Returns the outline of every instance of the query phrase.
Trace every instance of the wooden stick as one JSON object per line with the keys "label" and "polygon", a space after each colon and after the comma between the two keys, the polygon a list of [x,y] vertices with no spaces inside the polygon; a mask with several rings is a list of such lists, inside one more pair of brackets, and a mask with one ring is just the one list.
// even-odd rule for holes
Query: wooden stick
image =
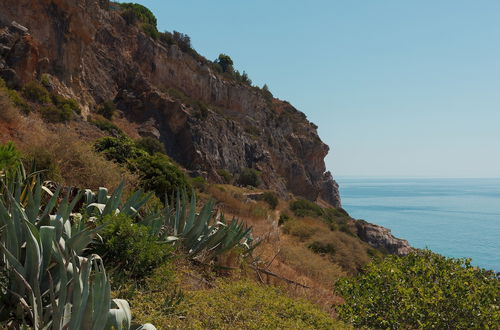
{"label": "wooden stick", "polygon": [[311,288],[307,286],[292,280],[286,278],[272,272],[268,270],[260,268],[253,266],[249,266],[253,269],[257,271],[280,279],[290,284],[294,284],[294,285],[309,289],[311,289]]}

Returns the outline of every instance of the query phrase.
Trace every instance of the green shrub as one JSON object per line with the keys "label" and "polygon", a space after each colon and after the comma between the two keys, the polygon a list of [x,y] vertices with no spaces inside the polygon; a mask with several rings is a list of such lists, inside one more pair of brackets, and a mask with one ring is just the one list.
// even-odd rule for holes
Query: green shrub
{"label": "green shrub", "polygon": [[15,146],[13,142],[9,142],[5,144],[0,144],[0,173],[4,171],[8,172],[15,169],[20,163],[21,156],[19,152]]}
{"label": "green shrub", "polygon": [[159,153],[166,154],[164,146],[158,139],[151,137],[144,137],[135,141],[135,146],[138,148],[143,150],[147,152],[148,154],[153,155],[156,153]]}
{"label": "green shrub", "polygon": [[230,172],[224,169],[219,169],[218,171],[217,169],[217,173],[222,179],[223,177],[224,183],[229,184],[232,182],[233,176]]}
{"label": "green shrub", "polygon": [[248,168],[244,168],[241,172],[238,179],[238,183],[243,186],[249,186],[258,187],[260,184],[260,172],[254,169]]}
{"label": "green shrub", "polygon": [[32,82],[28,82],[23,88],[22,91],[24,96],[31,101],[41,104],[47,104],[51,103],[51,99],[50,94],[44,86],[35,81],[30,81]]}
{"label": "green shrub", "polygon": [[97,152],[103,153],[105,157],[109,160],[115,161],[120,164],[130,164],[130,161],[138,158],[139,157],[147,155],[148,154],[144,151],[135,147],[135,144],[130,139],[123,137],[119,138],[111,137],[106,137],[97,141],[94,145]]}
{"label": "green shrub", "polygon": [[126,166],[130,170],[139,175],[141,184],[145,190],[155,193],[163,202],[166,194],[171,197],[178,189],[186,189],[189,193],[191,190],[191,186],[185,174],[167,155],[159,153],[151,155],[144,150],[137,147],[135,142],[125,137],[118,138],[110,137],[106,137],[97,141],[94,146],[97,152],[103,153],[106,158]]}
{"label": "green shrub", "polygon": [[291,220],[291,218],[288,213],[284,212],[285,213],[281,213],[279,218],[278,225],[280,226],[284,224],[290,220]]}
{"label": "green shrub", "polygon": [[97,127],[101,130],[110,134],[112,137],[121,138],[125,137],[125,135],[123,131],[109,120],[102,118],[103,119],[95,118],[97,119],[92,119],[88,121]]}
{"label": "green shrub", "polygon": [[70,121],[73,117],[73,111],[67,106],[63,106],[59,107],[54,105],[48,104],[40,108],[40,112],[44,120],[51,123],[60,123]]}
{"label": "green shrub", "polygon": [[191,181],[192,186],[202,192],[206,191],[207,186],[208,182],[207,181],[204,177],[198,176],[199,177],[192,178]]}
{"label": "green shrub", "polygon": [[318,217],[322,216],[324,213],[323,209],[318,205],[313,202],[307,200],[299,199],[300,200],[295,200],[291,202],[290,203],[290,208],[296,216],[303,217],[307,216]]}
{"label": "green shrub", "polygon": [[136,298],[131,301],[135,318],[139,321],[153,320],[158,328],[195,329],[343,329],[347,327],[309,302],[299,299],[293,299],[289,297],[279,289],[274,287],[256,284],[248,281],[230,282],[218,281],[215,288],[197,291],[185,292],[185,298],[176,309],[176,314],[162,312],[158,305],[169,295],[169,291],[161,291],[154,294],[154,300],[146,296]]}
{"label": "green shrub", "polygon": [[128,10],[128,14],[133,13],[133,14],[138,21],[149,24],[155,27],[156,29],[157,24],[157,20],[154,14],[146,7],[142,5],[135,3],[120,3],[119,6],[124,9]]}
{"label": "green shrub", "polygon": [[54,105],[64,112],[73,112],[79,114],[81,114],[81,110],[79,105],[77,101],[73,99],[68,99],[56,94],[52,94],[52,101]]}
{"label": "green shrub", "polygon": [[186,191],[190,192],[192,188],[184,172],[179,169],[166,155],[160,154],[151,155],[145,155],[138,158],[134,161],[134,166],[140,177],[142,186],[148,191],[154,192],[160,199],[164,200],[165,196],[171,196],[179,190],[185,189]]}
{"label": "green shrub", "polygon": [[144,33],[145,33],[153,39],[155,40],[159,39],[159,33],[156,27],[150,24],[144,23],[143,22],[140,26],[140,27]]}
{"label": "green shrub", "polygon": [[157,20],[153,13],[147,8],[139,4],[133,3],[120,3],[120,7],[124,9],[122,16],[128,24],[132,25],[136,25],[138,22],[141,30],[151,37],[156,40],[158,39],[160,35],[157,29]]}
{"label": "green shrub", "polygon": [[500,283],[493,272],[475,268],[470,265],[470,260],[447,258],[427,250],[416,252],[404,257],[390,256],[379,262],[369,264],[364,272],[355,278],[342,280],[337,283],[336,291],[345,299],[345,303],[337,308],[339,316],[344,320],[352,323],[357,327],[393,329],[496,329],[500,323],[499,299]]}
{"label": "green shrub", "polygon": [[314,252],[318,254],[329,254],[334,255],[336,251],[335,246],[333,243],[329,242],[318,241],[314,241],[308,245],[308,248],[312,250]]}
{"label": "green shrub", "polygon": [[6,90],[6,91],[12,103],[17,107],[25,114],[27,114],[31,112],[31,108],[24,98],[21,97],[17,91],[9,89]]}
{"label": "green shrub", "polygon": [[108,101],[99,105],[97,111],[98,114],[109,120],[111,120],[113,116],[116,111],[116,107],[114,103],[112,101]]}
{"label": "green shrub", "polygon": [[102,222],[105,226],[101,233],[102,239],[102,244],[97,244],[96,249],[96,253],[100,254],[109,264],[116,266],[123,275],[141,278],[150,273],[154,267],[162,263],[172,254],[172,246],[159,242],[156,237],[150,235],[148,227],[134,223],[134,220],[126,215],[121,213],[113,216],[107,216],[102,219]]}
{"label": "green shrub", "polygon": [[264,201],[268,204],[270,208],[274,210],[278,205],[279,202],[277,194],[274,192],[264,192],[260,198],[260,199]]}

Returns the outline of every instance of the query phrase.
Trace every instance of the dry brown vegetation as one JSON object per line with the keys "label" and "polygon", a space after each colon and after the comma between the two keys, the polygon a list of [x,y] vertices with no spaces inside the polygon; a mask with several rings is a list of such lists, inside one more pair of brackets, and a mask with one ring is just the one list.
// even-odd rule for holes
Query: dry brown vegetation
{"label": "dry brown vegetation", "polygon": [[112,190],[123,180],[127,182],[129,186],[137,186],[137,179],[121,167],[113,162],[105,160],[102,156],[97,154],[89,143],[81,140],[78,136],[64,128],[56,128],[54,132],[37,132],[35,135],[30,132],[25,135],[23,143],[20,147],[28,160],[36,160],[38,169],[48,169],[48,179],[56,181],[68,186],[83,188],[96,189],[100,187],[106,187]]}
{"label": "dry brown vegetation", "polygon": [[0,88],[0,120],[1,120],[8,123],[12,123],[19,116],[19,112],[14,106],[11,101],[9,96],[6,91]]}
{"label": "dry brown vegetation", "polygon": [[251,200],[244,195],[248,192],[244,189],[229,185],[211,185],[208,189],[208,193],[216,200],[219,202],[218,208],[225,214],[243,218],[247,221],[251,221],[252,223],[268,219],[270,212],[268,205],[264,202],[259,202]]}

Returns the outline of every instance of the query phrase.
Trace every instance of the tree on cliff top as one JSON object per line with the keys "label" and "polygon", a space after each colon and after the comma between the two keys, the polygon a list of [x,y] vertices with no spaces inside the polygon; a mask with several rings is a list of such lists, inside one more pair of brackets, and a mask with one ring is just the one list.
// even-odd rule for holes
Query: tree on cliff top
{"label": "tree on cliff top", "polygon": [[220,54],[218,58],[215,62],[220,65],[221,68],[223,72],[227,72],[231,73],[234,71],[233,66],[234,63],[233,62],[230,56],[225,54]]}

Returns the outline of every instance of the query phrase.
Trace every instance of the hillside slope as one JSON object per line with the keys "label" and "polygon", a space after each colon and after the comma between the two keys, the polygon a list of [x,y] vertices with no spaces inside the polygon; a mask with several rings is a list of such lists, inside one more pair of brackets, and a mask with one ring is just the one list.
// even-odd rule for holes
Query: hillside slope
{"label": "hillside slope", "polygon": [[58,94],[77,99],[82,106],[83,119],[95,110],[97,105],[107,101],[113,101],[130,122],[134,123],[141,135],[157,137],[165,144],[168,154],[187,169],[200,173],[216,182],[223,182],[218,173],[223,170],[236,174],[246,167],[261,170],[263,186],[277,191],[284,197],[290,192],[313,201],[322,200],[337,208],[341,205],[337,185],[325,167],[324,159],[329,149],[318,136],[315,125],[309,122],[305,115],[286,102],[270,98],[258,88],[230,79],[214,71],[207,60],[198,55],[182,51],[175,43],[171,45],[154,40],[133,24],[128,24],[117,9],[102,0],[39,0],[3,0],[0,7],[0,75],[12,87],[19,87],[32,80],[44,77]]}

